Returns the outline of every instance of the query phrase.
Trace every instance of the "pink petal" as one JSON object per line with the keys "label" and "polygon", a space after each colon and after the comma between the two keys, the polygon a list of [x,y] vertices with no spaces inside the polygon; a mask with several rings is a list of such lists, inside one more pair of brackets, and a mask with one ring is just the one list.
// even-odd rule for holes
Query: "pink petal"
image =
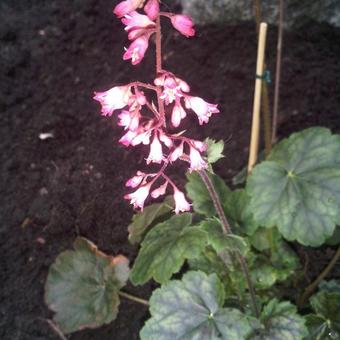
{"label": "pink petal", "polygon": [[179,32],[187,37],[190,37],[195,35],[195,31],[193,27],[193,22],[191,18],[187,16],[183,15],[173,15],[171,18],[171,20],[173,27],[179,31]]}
{"label": "pink petal", "polygon": [[134,188],[140,185],[146,174],[142,172],[138,171],[137,174],[128,180],[125,185],[128,187],[130,187]]}
{"label": "pink petal", "polygon": [[164,195],[166,193],[166,189],[168,185],[168,184],[167,180],[165,183],[156,189],[151,192],[151,196],[156,199],[157,198],[160,196]]}
{"label": "pink petal", "polygon": [[186,113],[182,106],[178,103],[175,103],[174,107],[173,108],[171,119],[172,124],[174,127],[178,127],[179,126],[182,119],[186,117]]}
{"label": "pink petal", "polygon": [[131,59],[131,64],[135,65],[139,64],[144,57],[146,51],[148,47],[148,39],[149,38],[144,35],[143,35],[132,42],[129,47],[126,51],[123,56],[123,60],[126,60]]}
{"label": "pink petal", "polygon": [[175,150],[171,153],[169,158],[171,162],[174,162],[175,161],[183,155],[183,141],[179,146],[175,148]]}
{"label": "pink petal", "polygon": [[161,144],[158,138],[156,133],[155,132],[154,138],[150,146],[150,152],[148,157],[146,161],[147,163],[148,164],[152,162],[155,163],[161,163],[163,159],[162,145]]}
{"label": "pink petal", "polygon": [[179,212],[190,211],[190,209],[191,205],[187,202],[183,193],[177,189],[176,188],[174,193],[175,207],[175,213],[178,214]]}
{"label": "pink petal", "polygon": [[207,168],[208,167],[207,163],[203,160],[200,154],[196,149],[191,146],[190,147],[190,166],[189,170],[190,172],[195,171],[200,171]]}
{"label": "pink petal", "polygon": [[139,14],[138,12],[134,11],[130,13],[124,16],[125,17],[121,20],[124,25],[126,25],[125,30],[129,32],[130,30],[138,28],[144,28],[142,29],[152,26],[150,27],[155,27],[155,23],[149,19],[150,18],[146,15]]}
{"label": "pink petal", "polygon": [[107,91],[103,92],[95,92],[95,96],[93,98],[101,103],[102,109],[101,111],[103,115],[111,116],[114,110],[121,109],[125,107],[128,103],[129,99],[132,94],[130,90],[130,86],[120,86],[114,87]]}
{"label": "pink petal", "polygon": [[157,18],[159,11],[159,1],[157,0],[149,0],[146,4],[144,8],[145,13],[146,13],[151,20],[155,20]]}
{"label": "pink petal", "polygon": [[171,138],[166,135],[163,131],[160,131],[159,133],[159,137],[160,141],[164,143],[168,148],[171,148],[173,146],[173,142]]}
{"label": "pink petal", "polygon": [[142,4],[143,0],[125,0],[127,1],[123,1],[116,5],[116,6],[113,11],[116,16],[120,18],[136,9]]}
{"label": "pink petal", "polygon": [[141,208],[143,211],[144,203],[149,194],[150,188],[152,184],[153,183],[149,183],[149,184],[143,186],[136,190],[135,192],[125,195],[124,198],[130,200],[130,203],[133,204],[134,208]]}

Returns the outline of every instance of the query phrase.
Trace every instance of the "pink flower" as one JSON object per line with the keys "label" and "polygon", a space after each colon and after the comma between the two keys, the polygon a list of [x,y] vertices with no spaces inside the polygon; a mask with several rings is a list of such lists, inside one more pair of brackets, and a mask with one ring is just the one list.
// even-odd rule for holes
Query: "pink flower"
{"label": "pink flower", "polygon": [[127,105],[130,97],[132,94],[130,90],[130,86],[120,86],[114,87],[107,91],[103,92],[95,92],[95,96],[93,98],[98,101],[99,101],[102,107],[102,115],[107,116],[111,116],[114,110],[121,109]]}
{"label": "pink flower", "polygon": [[170,73],[163,73],[161,76],[157,77],[154,81],[155,85],[164,87],[163,88],[163,92],[161,98],[165,100],[166,105],[168,105],[173,102],[173,101],[178,100],[183,96],[183,92],[189,92],[190,88],[188,84],[184,81],[174,76]]}
{"label": "pink flower", "polygon": [[134,188],[140,185],[144,178],[145,178],[146,174],[140,171],[138,171],[137,174],[128,180],[125,185],[128,187],[130,187]]}
{"label": "pink flower", "polygon": [[[133,146],[135,146],[141,144],[146,145],[150,144],[150,140],[151,130],[147,130],[143,132],[138,132],[134,138],[132,139],[131,144]],[[142,128],[141,131],[143,131]]]}
{"label": "pink flower", "polygon": [[175,209],[175,213],[178,214],[179,212],[190,211],[190,205],[185,198],[184,194],[176,188],[174,190]]}
{"label": "pink flower", "polygon": [[148,157],[146,161],[147,163],[148,164],[152,162],[155,163],[161,163],[163,159],[162,145],[161,144],[158,138],[156,133],[155,132],[153,140],[150,146],[150,152]]}
{"label": "pink flower", "polygon": [[171,119],[172,124],[174,127],[178,127],[180,124],[181,120],[185,118],[186,117],[186,113],[179,101],[176,101],[176,102],[173,108]]}
{"label": "pink flower", "polygon": [[171,15],[171,20],[173,27],[186,37],[190,37],[195,35],[195,31],[193,27],[193,22],[191,18],[185,15],[173,15],[172,17]]}
{"label": "pink flower", "polygon": [[149,194],[150,188],[152,184],[152,182],[150,182],[150,183],[143,186],[136,190],[135,192],[125,195],[124,198],[130,200],[130,204],[133,204],[134,208],[141,208],[143,211],[144,203]]}
{"label": "pink flower", "polygon": [[117,5],[116,6],[113,11],[116,16],[120,18],[129,13],[133,11],[139,7],[143,2],[143,0],[127,0],[121,2]]}
{"label": "pink flower", "polygon": [[126,60],[131,59],[132,64],[134,65],[139,64],[144,57],[146,51],[148,47],[148,38],[146,35],[142,35],[131,43],[129,47],[126,51],[123,56],[123,60]]}
{"label": "pink flower", "polygon": [[130,13],[126,15],[125,15],[121,22],[125,25],[126,25],[125,29],[128,33],[129,31],[128,38],[130,40],[134,40],[144,34],[149,32],[151,34],[150,29],[154,29],[155,27],[155,23],[149,19],[149,17],[145,15],[139,14],[138,12],[134,11]]}
{"label": "pink flower", "polygon": [[195,140],[191,140],[191,142],[195,148],[201,152],[205,152],[206,151],[208,146],[207,145],[206,143],[199,141]]}
{"label": "pink flower", "polygon": [[203,160],[199,152],[194,147],[190,146],[190,169],[189,167],[190,172],[195,171],[199,171],[207,168],[208,167],[207,163]]}
{"label": "pink flower", "polygon": [[166,135],[161,129],[159,132],[159,138],[162,143],[169,148],[171,148],[173,146],[173,142],[171,138]]}
{"label": "pink flower", "polygon": [[137,133],[138,132],[129,130],[126,134],[125,134],[119,139],[119,143],[124,144],[122,145],[127,146],[131,145],[132,140],[137,136]]}
{"label": "pink flower", "polygon": [[181,144],[177,147],[175,149],[170,155],[170,161],[173,162],[175,161],[183,155],[183,142],[181,142]]}
{"label": "pink flower", "polygon": [[201,125],[208,122],[210,117],[211,117],[212,113],[216,113],[221,112],[217,109],[217,105],[206,102],[201,98],[199,97],[185,96],[185,103],[187,108],[191,108],[196,114],[197,115],[199,120],[199,124]]}
{"label": "pink flower", "polygon": [[118,124],[120,126],[124,126],[125,131],[127,129],[128,129],[132,131],[136,131],[138,129],[139,125],[140,114],[139,111],[136,110],[132,112],[124,110],[118,116],[120,120]]}
{"label": "pink flower", "polygon": [[160,186],[156,189],[151,192],[151,196],[156,199],[157,198],[160,196],[164,195],[166,191],[168,183],[167,181],[162,185]]}
{"label": "pink flower", "polygon": [[151,20],[155,20],[157,18],[159,11],[159,1],[157,0],[148,0],[148,1],[145,6],[144,9],[145,12]]}

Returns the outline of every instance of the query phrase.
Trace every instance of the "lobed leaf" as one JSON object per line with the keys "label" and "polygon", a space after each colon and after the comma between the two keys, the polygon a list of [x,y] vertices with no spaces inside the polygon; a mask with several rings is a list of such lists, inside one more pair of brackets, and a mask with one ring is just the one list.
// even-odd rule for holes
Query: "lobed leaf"
{"label": "lobed leaf", "polygon": [[216,274],[207,275],[202,272],[195,272],[191,271],[184,275],[181,281],[177,280],[171,281],[160,288],[155,290],[150,300],[150,308],[151,318],[147,321],[140,334],[141,340],[173,340],[212,339],[235,340],[245,339],[258,325],[254,319],[243,314],[239,310],[232,308],[222,308],[225,299],[223,286]]}
{"label": "lobed leaf", "polygon": [[157,225],[148,232],[141,245],[141,249],[136,259],[130,275],[130,279],[134,285],[146,283],[151,278],[160,283],[163,283],[169,280],[173,274],[179,271],[185,260],[198,256],[207,243],[207,236],[205,232],[196,227],[190,226],[192,219],[192,215],[188,213],[174,216],[168,220]]}
{"label": "lobed leaf", "polygon": [[205,141],[208,147],[207,150],[207,157],[208,163],[212,164],[216,162],[220,159],[225,157],[223,154],[224,147],[224,143],[223,140],[218,141],[218,142],[212,139],[208,138]]}
{"label": "lobed leaf", "polygon": [[147,229],[155,224],[161,217],[165,217],[169,212],[173,210],[173,200],[172,196],[167,196],[162,203],[157,203],[150,205],[143,209],[143,211],[137,213],[133,216],[132,223],[128,227],[129,236],[128,237],[131,244],[135,244],[140,243]]}
{"label": "lobed leaf", "polygon": [[[196,171],[191,173],[187,173],[187,177],[188,181],[186,185],[186,189],[187,193],[193,204],[194,211],[200,214],[210,217],[216,215],[216,211],[208,191],[200,176]],[[216,175],[208,173],[208,175],[213,183],[214,186],[222,202],[224,202],[229,199],[229,196],[231,193],[230,189],[227,187],[222,179]]]}
{"label": "lobed leaf", "polygon": [[310,334],[308,339],[336,339],[340,338],[340,282],[335,280],[327,282],[322,282],[319,287],[321,290],[310,298],[310,303],[315,314],[311,314],[306,317],[308,327]]}
{"label": "lobed leaf", "polygon": [[296,340],[303,339],[308,333],[307,329],[305,325],[305,321],[303,317],[297,314],[297,309],[294,305],[287,301],[283,302],[279,302],[277,299],[273,299],[265,306],[261,314],[260,318],[265,327],[264,331],[260,331],[260,334],[253,339],[262,340]]}
{"label": "lobed leaf", "polygon": [[74,243],[74,250],[61,253],[50,268],[47,279],[45,290],[46,304],[56,313],[54,319],[64,333],[70,333],[85,328],[95,328],[105,324],[109,323],[115,319],[118,312],[119,301],[118,292],[126,283],[129,275],[128,259],[121,255],[114,257],[106,255],[97,249],[93,243],[84,238],[78,237]]}
{"label": "lobed leaf", "polygon": [[210,218],[200,223],[200,228],[206,232],[208,236],[208,243],[214,248],[217,253],[227,250],[227,251],[238,252],[244,256],[249,250],[249,246],[245,239],[237,235],[231,234],[224,234],[222,230],[221,222],[219,220],[214,218]]}
{"label": "lobed leaf", "polygon": [[333,234],[336,224],[340,222],[340,159],[338,155],[340,148],[340,138],[324,128],[310,128],[292,135],[275,146],[267,161],[263,162],[255,167],[247,182],[247,191],[251,197],[251,206],[255,219],[258,224],[268,227],[277,226],[282,235],[289,240],[298,240],[302,245],[319,246]]}
{"label": "lobed leaf", "polygon": [[[233,231],[239,233],[243,234],[245,233],[251,235],[257,229],[258,225],[254,220],[252,212],[250,208],[250,199],[245,190],[236,190],[232,192],[226,185],[222,179],[216,175],[209,174],[220,199],[225,213]],[[192,173],[187,175],[188,181],[186,188],[189,197],[193,203],[194,211],[208,217],[216,216],[216,211],[208,191],[198,173]]]}

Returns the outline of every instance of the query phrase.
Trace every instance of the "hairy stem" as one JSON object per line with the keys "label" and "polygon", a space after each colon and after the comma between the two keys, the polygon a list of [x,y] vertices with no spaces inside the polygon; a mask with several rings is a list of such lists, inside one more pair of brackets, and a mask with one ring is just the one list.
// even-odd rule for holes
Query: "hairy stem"
{"label": "hairy stem", "polygon": [[340,246],[339,246],[334,256],[325,268],[311,284],[307,287],[302,295],[299,299],[297,303],[299,307],[302,307],[308,298],[314,291],[318,286],[321,281],[326,277],[340,258]]}
{"label": "hairy stem", "polygon": [[[158,15],[156,21],[156,76],[158,76],[162,71],[162,59],[161,52],[162,54],[161,43],[161,28],[160,15]],[[162,91],[160,86],[157,86],[157,95],[158,109],[160,114],[162,118],[162,122],[164,126],[165,128],[166,126],[165,112],[163,100],[161,98]]]}
{"label": "hairy stem", "polygon": [[156,21],[156,72],[157,74],[161,73],[162,69],[162,61],[161,54],[162,56],[161,47],[161,30],[160,15],[158,15]]}
{"label": "hairy stem", "polygon": [[[223,234],[233,234],[229,223],[226,217],[222,206],[221,201],[215,188],[211,180],[206,171],[202,170],[204,171],[199,171],[199,175],[200,175],[210,195],[222,224]],[[255,314],[257,318],[260,316],[256,300],[256,295],[255,290],[251,281],[249,270],[248,266],[244,257],[237,251],[237,256],[239,261],[247,283],[252,303]]]}
{"label": "hairy stem", "polygon": [[148,301],[137,297],[127,293],[120,291],[119,290],[119,295],[130,300],[144,305],[149,306],[149,302]]}

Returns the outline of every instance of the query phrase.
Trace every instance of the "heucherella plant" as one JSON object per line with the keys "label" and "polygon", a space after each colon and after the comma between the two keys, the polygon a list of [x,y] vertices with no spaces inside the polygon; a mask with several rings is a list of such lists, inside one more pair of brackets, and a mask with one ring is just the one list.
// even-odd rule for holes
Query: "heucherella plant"
{"label": "heucherella plant", "polygon": [[[316,247],[325,244],[339,245],[340,203],[340,135],[333,135],[328,129],[316,127],[295,134],[277,144],[264,161],[257,165],[247,177],[245,187],[232,191],[213,171],[212,164],[223,157],[224,144],[208,138],[204,141],[189,138],[180,126],[189,114],[196,115],[199,126],[208,123],[213,114],[219,113],[218,107],[191,93],[190,84],[162,66],[161,29],[161,18],[170,21],[174,29],[189,38],[196,34],[192,19],[185,15],[161,11],[159,0],[127,0],[119,3],[113,11],[125,27],[129,44],[121,57],[135,65],[141,63],[149,48],[155,41],[156,69],[153,84],[135,80],[127,84],[115,84],[111,89],[95,93],[94,99],[100,103],[102,116],[112,117],[123,130],[119,143],[126,147],[149,146],[145,158],[145,168],[158,170],[139,170],[125,182],[129,190],[125,196],[137,211],[128,227],[129,241],[133,244],[140,244],[140,249],[131,269],[127,257],[120,255],[114,257],[103,253],[90,241],[80,236],[75,240],[74,249],[60,254],[50,269],[46,285],[46,302],[55,313],[54,319],[57,331],[69,333],[86,328],[94,328],[112,322],[117,316],[120,296],[149,307],[150,317],[139,333],[142,340],[203,339],[241,340],[246,339],[340,339],[340,280],[322,281],[340,256],[340,247],[331,262],[314,282],[304,289],[305,283],[299,258],[288,241],[298,241],[301,245]],[[133,285],[140,285],[152,280],[161,285],[153,293],[149,301],[121,291],[129,279]],[[169,169],[174,162],[184,162],[187,166],[186,195],[169,176]],[[163,196],[165,201],[144,205]],[[234,182],[242,183],[239,174]],[[319,291],[313,294],[318,285]]]}
{"label": "heucherella plant", "polygon": [[[171,126],[176,128],[180,127],[181,122],[187,115],[189,110],[196,114],[200,125],[208,122],[212,114],[219,112],[216,104],[208,103],[199,97],[190,95],[190,87],[186,82],[162,67],[160,21],[160,16],[170,19],[173,27],[186,37],[194,36],[195,32],[192,21],[188,16],[159,11],[159,1],[147,1],[144,6],[144,1],[123,1],[115,7],[114,12],[124,25],[131,43],[123,55],[123,60],[131,60],[132,65],[137,65],[142,61],[149,46],[149,41],[152,36],[156,35],[156,73],[153,85],[137,81],[132,82],[126,85],[116,86],[104,92],[95,93],[94,99],[100,102],[103,116],[111,116],[115,111],[120,110],[118,117],[118,125],[124,127],[124,133],[119,142],[125,146],[150,145],[150,151],[145,159],[147,164],[154,163],[159,164],[159,171],[147,173],[140,171],[126,182],[126,186],[137,190],[125,196],[135,208],[143,209],[145,200],[150,196],[154,198],[164,195],[170,189],[173,193],[176,214],[190,210],[190,205],[184,195],[166,173],[167,168],[173,163],[180,160],[190,163],[189,171],[199,171],[207,168],[209,164],[201,157],[207,148],[206,143],[186,137],[184,130],[177,133],[170,133],[167,127]],[[146,92],[154,92],[157,98],[156,105],[148,97]],[[145,14],[137,13],[137,8],[143,8]]]}

